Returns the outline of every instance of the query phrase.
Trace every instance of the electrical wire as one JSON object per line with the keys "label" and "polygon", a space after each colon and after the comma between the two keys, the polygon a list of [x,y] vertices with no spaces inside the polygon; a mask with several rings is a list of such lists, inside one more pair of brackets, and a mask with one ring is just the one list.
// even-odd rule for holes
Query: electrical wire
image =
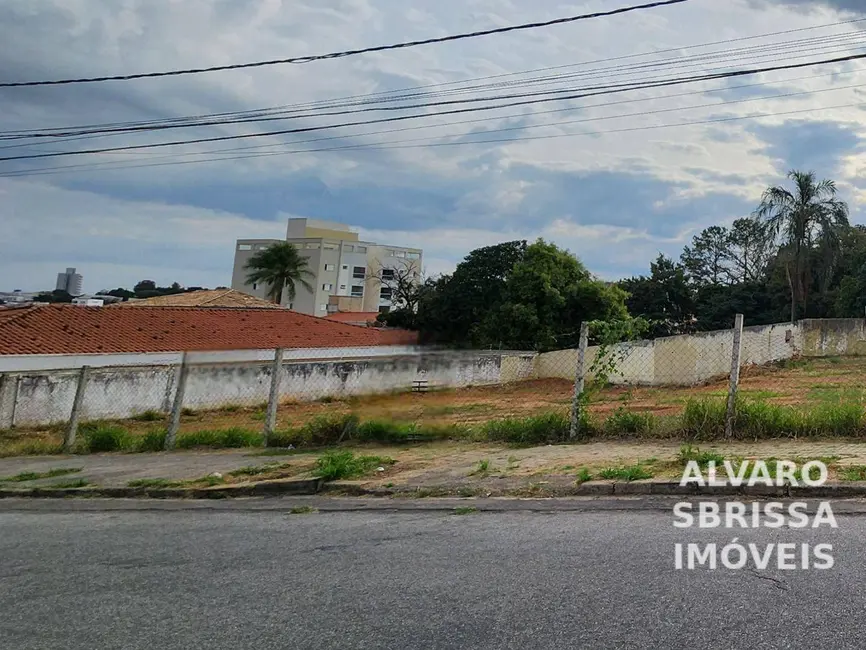
{"label": "electrical wire", "polygon": [[454,41],[516,31],[541,28],[583,20],[609,16],[685,3],[690,0],[659,0],[654,2],[638,5],[623,7],[611,10],[571,16],[561,18],[451,35],[447,36],[337,52],[327,54],[268,60],[248,63],[133,74],[41,81],[3,82],[0,87],[18,87],[60,85],[186,75],[238,69],[253,68],[282,64],[297,64],[330,59],[334,59],[368,53],[379,52]]}

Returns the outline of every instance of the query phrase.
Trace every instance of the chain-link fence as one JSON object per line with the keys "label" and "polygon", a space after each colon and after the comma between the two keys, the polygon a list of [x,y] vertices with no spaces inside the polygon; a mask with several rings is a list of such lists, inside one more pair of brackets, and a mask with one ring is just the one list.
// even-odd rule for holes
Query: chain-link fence
{"label": "chain-link fence", "polygon": [[95,355],[91,365],[7,372],[0,376],[0,453],[39,452],[63,448],[69,451],[156,450],[177,448],[258,446],[320,446],[349,441],[393,443],[444,438],[536,444],[601,436],[679,437],[693,439],[858,433],[864,424],[865,365],[866,337],[863,320],[827,320],[745,328],[739,316],[733,329],[650,340],[611,337],[609,326],[602,337],[589,322],[582,327],[579,348],[544,352],[429,350],[398,355],[368,348],[353,350],[264,350],[173,354],[146,364],[100,366]]}

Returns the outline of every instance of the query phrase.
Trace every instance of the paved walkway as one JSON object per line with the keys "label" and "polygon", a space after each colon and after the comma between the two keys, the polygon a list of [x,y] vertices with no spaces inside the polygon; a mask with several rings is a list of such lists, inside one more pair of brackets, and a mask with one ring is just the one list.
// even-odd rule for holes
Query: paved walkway
{"label": "paved walkway", "polygon": [[[547,446],[518,449],[489,444],[441,443],[404,447],[369,447],[358,449],[357,453],[392,457],[398,462],[379,478],[370,479],[372,484],[418,485],[472,482],[480,461],[486,460],[490,473],[499,472],[514,478],[528,478],[546,474],[572,474],[581,467],[596,469],[614,465],[637,463],[652,458],[662,461],[676,459],[682,442],[664,441],[634,442],[604,441],[583,444]],[[265,464],[271,462],[311,465],[316,454],[268,456],[255,449],[209,451],[180,451],[171,453],[66,455],[0,458],[0,480],[25,472],[43,473],[55,468],[80,468],[79,472],[55,478],[16,484],[21,485],[47,485],[79,478],[100,486],[122,486],[135,479],[160,478],[175,480],[199,478],[214,472],[226,473],[245,466]],[[703,450],[713,450],[727,457],[803,459],[837,456],[842,465],[866,465],[866,442],[774,440],[751,443],[740,442],[695,444]]]}

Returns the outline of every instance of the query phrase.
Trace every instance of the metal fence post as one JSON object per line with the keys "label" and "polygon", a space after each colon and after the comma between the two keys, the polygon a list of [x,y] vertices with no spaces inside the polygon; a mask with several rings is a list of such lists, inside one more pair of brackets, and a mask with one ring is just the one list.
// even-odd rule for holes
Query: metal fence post
{"label": "metal fence post", "polygon": [[76,437],[87,384],[89,377],[90,366],[83,365],[80,369],[71,413],[66,433],[64,439],[63,447],[64,451],[68,453],[72,451],[76,440]]}
{"label": "metal fence post", "polygon": [[284,352],[284,348],[276,348],[271,371],[271,381],[263,435],[263,445],[267,446],[269,437],[273,432],[276,426],[277,415],[277,411],[279,403],[279,390]]}
{"label": "metal fence post", "polygon": [[584,391],[585,381],[585,358],[588,341],[588,322],[583,322],[580,328],[577,363],[576,367],[574,389],[571,412],[569,439],[575,439],[579,433],[580,423],[581,399]]}
{"label": "metal fence post", "polygon": [[178,374],[177,384],[171,414],[170,421],[165,440],[164,450],[168,451],[175,447],[176,436],[179,429],[183,405],[185,389],[189,372],[188,355],[184,352],[182,358],[181,365]]}
{"label": "metal fence post", "polygon": [[742,344],[743,314],[736,314],[733,332],[733,338],[730,379],[725,424],[725,435],[728,439],[733,436],[733,427],[736,410],[736,399],[739,379]]}

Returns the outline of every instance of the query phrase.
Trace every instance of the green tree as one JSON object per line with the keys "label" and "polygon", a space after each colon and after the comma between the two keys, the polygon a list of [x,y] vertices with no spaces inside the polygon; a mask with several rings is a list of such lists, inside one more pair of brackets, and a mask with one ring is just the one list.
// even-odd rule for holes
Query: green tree
{"label": "green tree", "polygon": [[839,254],[841,234],[848,226],[848,205],[837,198],[837,188],[833,180],[817,180],[814,172],[802,172],[794,170],[787,175],[794,185],[793,191],[781,186],[767,188],[754,215],[766,223],[769,232],[775,237],[781,236],[783,244],[781,251],[790,293],[790,315],[792,323],[796,321],[799,306],[804,313],[808,310],[809,290],[812,283],[813,271],[818,275],[820,291],[826,291]]}
{"label": "green tree", "polygon": [[729,244],[730,234],[726,227],[718,226],[711,226],[692,238],[692,247],[686,246],[681,256],[681,263],[692,280],[698,286],[710,284],[715,285],[730,281],[730,270],[728,265],[729,255]]}
{"label": "green tree", "polygon": [[247,283],[264,283],[269,286],[268,295],[272,302],[282,304],[284,290],[289,301],[293,301],[296,295],[296,284],[300,284],[308,291],[313,292],[313,288],[306,278],[311,278],[315,275],[307,268],[308,263],[307,259],[299,255],[297,248],[289,242],[278,242],[263,250],[257,252],[249,258],[244,268],[248,271]]}
{"label": "green tree", "polygon": [[643,318],[651,322],[650,334],[655,337],[686,333],[692,330],[695,306],[693,293],[684,266],[675,262],[661,253],[650,266],[650,276],[633,277],[620,282],[619,286],[629,294],[626,303],[629,314]]}
{"label": "green tree", "polygon": [[763,281],[770,261],[778,251],[773,234],[757,218],[741,218],[734,221],[728,233],[726,259],[729,266],[728,274],[733,283],[755,283]]}

